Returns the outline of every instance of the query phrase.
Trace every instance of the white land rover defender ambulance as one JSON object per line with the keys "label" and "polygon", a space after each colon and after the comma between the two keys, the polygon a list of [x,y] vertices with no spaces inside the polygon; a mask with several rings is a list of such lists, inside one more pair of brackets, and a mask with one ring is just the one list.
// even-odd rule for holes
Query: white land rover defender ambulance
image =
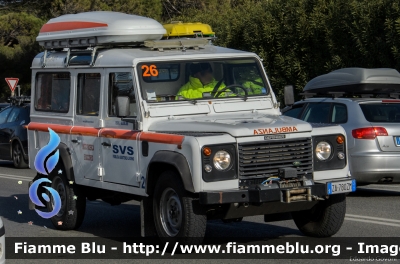
{"label": "white land rover defender ambulance", "polygon": [[[113,12],[90,12],[63,16],[51,20],[43,26],[37,40],[46,50],[34,58],[32,65],[32,91],[31,122],[28,126],[30,167],[34,168],[34,157],[49,141],[49,127],[60,136],[58,165],[48,175],[38,174],[36,178],[48,177],[52,181],[50,185],[59,193],[62,201],[61,211],[51,219],[56,229],[77,229],[83,221],[86,200],[100,199],[114,205],[131,200],[141,201],[142,236],[156,235],[189,243],[195,238],[202,238],[205,233],[207,219],[240,220],[245,216],[264,215],[265,222],[292,219],[305,235],[320,237],[332,236],[339,230],[344,220],[347,193],[355,190],[355,182],[350,176],[347,163],[345,131],[339,126],[312,125],[303,121],[281,115],[278,102],[270,85],[260,59],[256,54],[211,45],[209,35],[214,34],[202,24],[173,24],[164,27],[153,19]],[[46,204],[48,210],[52,210],[54,204],[51,198]],[[191,29],[192,38],[175,38],[187,34]],[[206,75],[210,82],[201,83]]]}

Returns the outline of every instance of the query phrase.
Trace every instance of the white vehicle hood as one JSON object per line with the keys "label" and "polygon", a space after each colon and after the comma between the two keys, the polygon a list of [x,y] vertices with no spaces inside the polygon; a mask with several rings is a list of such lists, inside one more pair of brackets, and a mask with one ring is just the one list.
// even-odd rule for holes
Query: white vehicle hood
{"label": "white vehicle hood", "polygon": [[312,126],[308,123],[297,119],[285,116],[265,115],[247,114],[249,115],[222,116],[214,116],[177,118],[156,122],[150,125],[149,131],[166,132],[200,132],[223,133],[227,133],[235,137],[241,137],[266,134],[279,134],[290,133],[309,132],[312,130]]}

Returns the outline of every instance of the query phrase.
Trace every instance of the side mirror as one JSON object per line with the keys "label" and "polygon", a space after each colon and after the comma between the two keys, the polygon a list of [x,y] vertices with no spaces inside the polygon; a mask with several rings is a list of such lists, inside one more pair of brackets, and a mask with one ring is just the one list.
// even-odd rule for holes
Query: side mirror
{"label": "side mirror", "polygon": [[119,117],[126,117],[130,115],[130,101],[128,96],[117,96],[116,99],[116,115]]}
{"label": "side mirror", "polygon": [[294,104],[294,90],[292,85],[286,85],[284,88],[284,101],[286,106],[290,106]]}

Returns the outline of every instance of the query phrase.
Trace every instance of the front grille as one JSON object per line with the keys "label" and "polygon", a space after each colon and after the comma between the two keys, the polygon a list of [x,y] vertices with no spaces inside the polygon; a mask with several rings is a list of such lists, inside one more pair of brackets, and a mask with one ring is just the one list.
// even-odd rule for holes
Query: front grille
{"label": "front grille", "polygon": [[[242,143],[238,145],[239,151],[239,179],[254,179],[253,184],[257,184],[263,181],[262,179],[273,176],[278,176],[278,172],[279,168],[292,167],[297,169],[297,176],[301,176],[308,174],[311,178],[313,165],[312,162],[312,143],[311,138],[302,138],[298,139],[294,139],[277,141]],[[295,166],[293,162],[300,163]]]}

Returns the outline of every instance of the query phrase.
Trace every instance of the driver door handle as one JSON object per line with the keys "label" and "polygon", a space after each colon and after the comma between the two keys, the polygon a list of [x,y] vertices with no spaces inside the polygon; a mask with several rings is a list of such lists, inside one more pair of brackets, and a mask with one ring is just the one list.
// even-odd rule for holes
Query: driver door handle
{"label": "driver door handle", "polygon": [[110,147],[111,145],[111,143],[106,142],[102,142],[101,145],[106,147]]}

